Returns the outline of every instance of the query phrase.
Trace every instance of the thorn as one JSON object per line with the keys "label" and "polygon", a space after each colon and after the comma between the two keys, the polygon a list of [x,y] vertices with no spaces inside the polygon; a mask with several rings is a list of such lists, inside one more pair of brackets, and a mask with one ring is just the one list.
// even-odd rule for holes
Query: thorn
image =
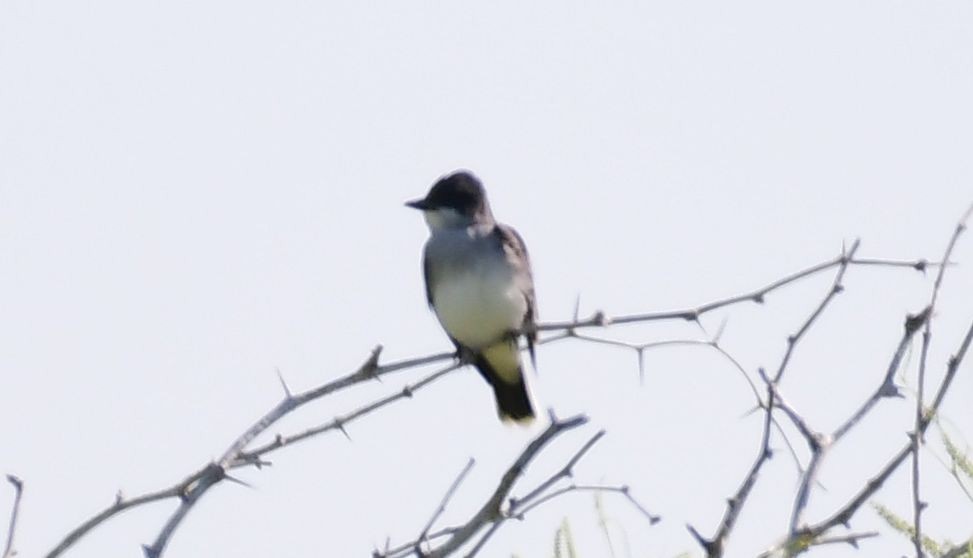
{"label": "thorn", "polygon": [[916,262],[913,266],[914,269],[924,274],[925,274],[928,265],[928,261],[924,259],[920,259],[920,260]]}
{"label": "thorn", "polygon": [[243,463],[251,464],[260,471],[266,466],[268,467],[274,464],[270,461],[261,459],[259,456],[253,456],[251,457],[246,457],[243,459]]}
{"label": "thorn", "polygon": [[593,317],[593,321],[600,327],[604,327],[610,324],[610,321],[602,310],[598,310]]}
{"label": "thorn", "polygon": [[286,399],[292,399],[292,394],[285,380],[279,367],[275,367],[276,374],[280,382],[282,388],[285,394]]}
{"label": "thorn", "polygon": [[411,387],[407,385],[403,387],[402,392],[403,396],[409,398],[413,397],[413,391]]}
{"label": "thorn", "polygon": [[762,400],[761,403],[755,406],[741,415],[739,418],[742,419],[748,417],[764,408]]}
{"label": "thorn", "polygon": [[379,375],[377,374],[379,357],[384,347],[380,344],[373,349],[369,357],[361,367],[363,373],[379,380]]}
{"label": "thorn", "polygon": [[645,347],[640,347],[636,349],[637,353],[637,357],[639,374],[640,386],[644,386],[645,369],[644,362],[644,351]]}
{"label": "thorn", "polygon": [[925,324],[928,319],[931,312],[931,307],[927,307],[918,314],[914,315],[907,315],[905,323],[905,328],[907,333],[912,334]]}
{"label": "thorn", "polygon": [[764,304],[765,300],[764,295],[766,294],[764,293],[757,293],[752,296],[751,300],[756,303],[759,304]]}
{"label": "thorn", "polygon": [[928,506],[928,502],[924,501],[920,501],[919,500],[918,505],[920,512],[925,510]]}
{"label": "thorn", "polygon": [[558,420],[553,408],[549,408],[547,409],[549,420],[552,425],[557,424]]}
{"label": "thorn", "polygon": [[724,333],[726,326],[728,322],[728,319],[725,315],[717,331],[710,342],[715,346],[718,346],[719,341]]}
{"label": "thorn", "polygon": [[143,544],[142,547],[143,552],[146,558],[157,558],[158,554],[153,548],[148,545]]}
{"label": "thorn", "polygon": [[882,386],[879,391],[879,395],[882,397],[895,398],[904,398],[897,386],[890,381]]}
{"label": "thorn", "polygon": [[334,420],[336,428],[345,436],[348,441],[352,441],[352,440],[344,425],[344,421],[338,417],[335,417]]}
{"label": "thorn", "polygon": [[253,486],[246,482],[227,474],[223,475],[223,477],[226,480],[236,484],[241,485],[247,488],[253,488]]}
{"label": "thorn", "polygon": [[279,433],[275,435],[274,445],[279,447],[279,446],[283,445],[284,439],[282,434]]}
{"label": "thorn", "polygon": [[690,533],[699,545],[702,546],[709,554],[709,551],[712,547],[713,543],[704,537],[691,525],[687,524],[686,526]]}
{"label": "thorn", "polygon": [[857,539],[853,538],[851,538],[847,540],[848,544],[857,550],[859,549],[859,545]]}
{"label": "thorn", "polygon": [[835,284],[832,290],[833,294],[839,294],[843,292],[844,291],[844,287],[840,284]]}
{"label": "thorn", "polygon": [[120,488],[116,493],[115,498],[114,505],[121,505],[124,500],[124,496],[123,492]]}
{"label": "thorn", "polygon": [[774,450],[768,447],[764,453],[765,459],[769,460],[773,459],[774,454]]}
{"label": "thorn", "polygon": [[792,334],[793,335],[788,335],[787,339],[787,343],[790,345],[793,345],[796,341],[796,336]]}
{"label": "thorn", "polygon": [[683,318],[687,321],[698,322],[699,320],[699,310],[693,310],[687,312],[683,314]]}

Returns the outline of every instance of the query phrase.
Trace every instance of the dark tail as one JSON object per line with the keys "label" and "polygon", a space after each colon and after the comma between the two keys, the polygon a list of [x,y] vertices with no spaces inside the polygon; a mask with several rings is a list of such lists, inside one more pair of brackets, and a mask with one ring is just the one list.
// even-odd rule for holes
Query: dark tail
{"label": "dark tail", "polygon": [[473,363],[479,372],[493,388],[497,405],[498,414],[502,420],[510,420],[518,422],[530,422],[535,415],[519,358],[512,362],[497,362],[491,363],[484,354],[477,354]]}

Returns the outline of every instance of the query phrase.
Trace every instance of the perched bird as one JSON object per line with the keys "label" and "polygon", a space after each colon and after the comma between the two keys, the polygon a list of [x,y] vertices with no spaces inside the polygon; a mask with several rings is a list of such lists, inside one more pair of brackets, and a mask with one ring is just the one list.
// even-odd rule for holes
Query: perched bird
{"label": "perched bird", "polygon": [[470,172],[461,170],[440,178],[424,198],[408,202],[407,206],[421,210],[431,233],[424,249],[423,265],[427,300],[445,331],[456,346],[460,357],[471,362],[494,390],[498,413],[502,420],[529,421],[535,416],[520,358],[518,336],[525,335],[532,362],[534,358],[536,304],[530,263],[524,242],[514,228],[495,222],[482,183]]}

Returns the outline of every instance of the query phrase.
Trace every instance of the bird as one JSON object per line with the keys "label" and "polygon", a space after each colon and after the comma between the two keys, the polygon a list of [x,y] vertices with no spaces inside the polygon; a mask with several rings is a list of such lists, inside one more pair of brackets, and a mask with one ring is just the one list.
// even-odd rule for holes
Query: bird
{"label": "bird", "polygon": [[456,348],[459,360],[471,363],[493,389],[498,414],[502,422],[530,423],[536,415],[520,357],[519,336],[525,337],[532,364],[536,370],[535,354],[537,309],[531,265],[524,241],[513,227],[496,222],[481,181],[469,170],[458,170],[438,178],[424,198],[406,202],[406,206],[422,211],[430,234],[423,251],[423,269],[427,302]]}

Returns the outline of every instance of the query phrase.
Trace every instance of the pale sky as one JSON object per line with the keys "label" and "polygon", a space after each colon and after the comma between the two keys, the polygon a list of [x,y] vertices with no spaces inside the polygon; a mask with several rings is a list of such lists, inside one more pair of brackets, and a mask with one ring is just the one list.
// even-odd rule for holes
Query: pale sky
{"label": "pale sky", "polygon": [[[26,481],[17,545],[23,557],[42,556],[74,527],[110,503],[119,489],[130,496],[172,485],[213,458],[281,397],[276,367],[296,391],[318,385],[353,370],[377,343],[392,360],[451,348],[424,299],[419,259],[427,228],[402,202],[422,195],[440,174],[465,166],[483,178],[496,216],[520,230],[531,252],[542,320],[567,320],[580,293],[583,314],[648,312],[692,306],[746,291],[835,255],[858,237],[863,257],[939,259],[958,216],[973,199],[973,8],[969,2],[832,2],[526,3],[196,2],[6,2],[0,3],[0,468]],[[478,462],[438,525],[462,523],[480,505],[511,461],[544,425],[519,430],[498,422],[488,386],[469,368],[347,427],[352,440],[330,434],[274,454],[272,468],[237,472],[253,489],[227,483],[208,494],[172,539],[167,556],[185,558],[224,556],[369,556],[375,546],[414,539],[469,456]],[[702,555],[684,525],[710,536],[756,454],[761,424],[746,383],[726,361],[698,346],[646,353],[646,381],[639,383],[634,352],[569,340],[541,348],[530,380],[541,404],[564,416],[586,412],[592,425],[559,439],[531,468],[515,496],[555,471],[599,427],[608,434],[577,467],[577,481],[623,484],[663,522],[652,527],[620,497],[603,497],[617,549],[639,558]],[[933,277],[898,269],[851,268],[842,293],[801,344],[781,389],[818,429],[831,431],[878,385],[906,318],[927,303]],[[724,345],[755,378],[757,366],[776,367],[789,336],[825,294],[833,277],[829,272],[769,296],[764,306],[734,306],[702,320],[711,333],[726,319]],[[807,513],[812,522],[830,515],[905,442],[915,409],[911,400],[887,401],[829,455]],[[567,517],[583,558],[609,555],[590,494],[572,494],[502,528],[483,557],[548,557],[558,525]],[[766,468],[730,542],[728,556],[752,556],[784,535],[797,478],[794,463],[782,450]],[[940,297],[929,364],[933,387],[973,317],[973,237],[960,243]],[[926,532],[956,541],[970,537],[973,508],[935,456],[944,454],[937,443],[923,455]],[[100,528],[69,552],[70,557],[140,556],[176,505],[170,501],[133,511]],[[423,377],[430,369],[412,371],[309,405],[269,432],[286,434],[319,424]],[[960,445],[973,441],[973,366],[967,360],[942,410]],[[590,332],[639,342],[706,337],[690,323],[670,323]],[[910,542],[885,530],[883,538],[814,551],[822,557],[909,555]],[[904,467],[875,498],[905,516],[912,513],[907,471]],[[875,513],[865,506],[851,523],[856,532],[883,528]],[[0,521],[6,526],[13,490],[0,488]],[[918,343],[901,383],[914,388]]]}

